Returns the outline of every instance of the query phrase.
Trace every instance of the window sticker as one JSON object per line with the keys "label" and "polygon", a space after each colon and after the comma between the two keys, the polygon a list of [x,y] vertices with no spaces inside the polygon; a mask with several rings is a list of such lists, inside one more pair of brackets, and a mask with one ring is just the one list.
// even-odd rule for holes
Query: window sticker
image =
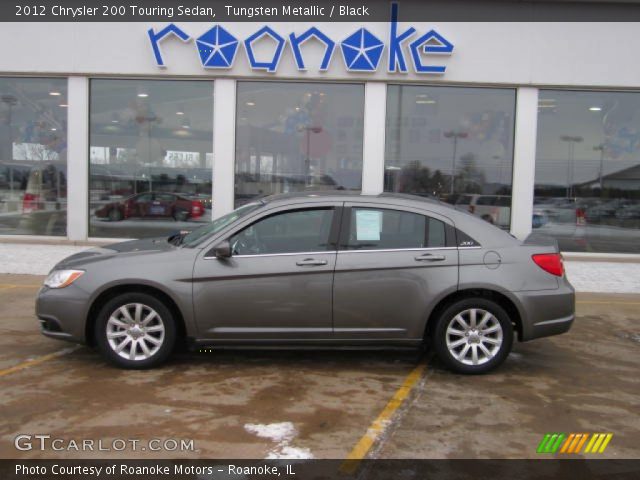
{"label": "window sticker", "polygon": [[382,228],[382,211],[360,210],[356,210],[356,241],[380,241],[380,235]]}

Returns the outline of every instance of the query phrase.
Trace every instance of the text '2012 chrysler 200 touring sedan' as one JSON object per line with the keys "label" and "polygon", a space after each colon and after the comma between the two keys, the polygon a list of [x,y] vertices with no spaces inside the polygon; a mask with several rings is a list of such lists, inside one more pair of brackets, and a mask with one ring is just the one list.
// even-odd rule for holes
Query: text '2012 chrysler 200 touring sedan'
{"label": "text '2012 chrysler 200 touring sedan'", "polygon": [[369,195],[324,192],[274,196],[244,206],[188,234],[125,242],[76,254],[56,265],[38,294],[36,310],[44,335],[98,346],[107,359],[124,368],[147,368],[163,363],[179,340],[193,347],[281,346],[354,347],[418,347],[430,343],[439,357],[449,368],[462,373],[483,373],[497,366],[508,356],[515,334],[521,342],[568,331],[574,319],[574,290],[565,277],[560,254],[555,243],[522,242],[489,223],[441,202],[407,195]]}

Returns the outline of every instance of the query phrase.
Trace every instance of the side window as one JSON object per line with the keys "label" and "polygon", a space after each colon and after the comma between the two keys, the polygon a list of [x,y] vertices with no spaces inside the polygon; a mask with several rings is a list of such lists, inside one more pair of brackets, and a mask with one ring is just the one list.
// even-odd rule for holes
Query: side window
{"label": "side window", "polygon": [[260,220],[231,237],[230,242],[234,255],[259,255],[264,254],[316,252],[329,250],[329,239],[334,210],[330,208],[310,209],[292,211],[275,214]]}
{"label": "side window", "polygon": [[427,247],[432,248],[441,248],[446,246],[445,226],[444,222],[437,220],[433,218],[428,218],[426,239],[427,237]]}
{"label": "side window", "polygon": [[425,248],[436,248],[445,247],[446,243],[445,230],[445,225],[442,221],[419,214],[403,211],[382,209],[360,208],[352,208],[348,236],[344,247],[349,250],[402,249]]}
{"label": "side window", "polygon": [[174,202],[177,198],[176,196],[169,194],[164,193],[160,193],[155,195],[155,200],[163,202]]}

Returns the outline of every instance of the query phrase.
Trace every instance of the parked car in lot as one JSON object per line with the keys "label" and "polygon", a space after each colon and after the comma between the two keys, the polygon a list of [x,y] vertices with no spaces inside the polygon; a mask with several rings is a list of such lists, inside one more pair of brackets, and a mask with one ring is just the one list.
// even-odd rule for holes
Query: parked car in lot
{"label": "parked car in lot", "polygon": [[510,221],[511,205],[511,196],[491,195],[465,194],[458,197],[455,204],[456,206],[466,208],[469,212],[478,216],[488,222],[503,227],[507,227]]}
{"label": "parked car in lot", "polygon": [[202,202],[198,199],[189,198],[177,194],[162,192],[143,192],[129,197],[121,201],[108,203],[95,211],[96,217],[117,221],[130,218],[172,218],[175,220],[181,220],[194,219],[203,215],[205,208]]}
{"label": "parked car in lot", "polygon": [[633,204],[628,204],[616,212],[616,218],[620,220],[633,220],[640,219],[640,203]]}
{"label": "parked car in lot", "polygon": [[465,373],[485,373],[505,361],[515,336],[522,342],[568,331],[574,319],[574,291],[564,275],[562,260],[556,244],[531,237],[524,242],[468,213],[438,201],[415,196],[391,194],[371,195],[320,192],[276,196],[254,201],[190,233],[109,245],[72,255],[54,267],[37,296],[36,311],[44,335],[97,346],[107,359],[124,368],[147,368],[161,364],[180,340],[193,347],[279,346],[284,347],[420,347],[431,344],[441,360],[454,371]]}

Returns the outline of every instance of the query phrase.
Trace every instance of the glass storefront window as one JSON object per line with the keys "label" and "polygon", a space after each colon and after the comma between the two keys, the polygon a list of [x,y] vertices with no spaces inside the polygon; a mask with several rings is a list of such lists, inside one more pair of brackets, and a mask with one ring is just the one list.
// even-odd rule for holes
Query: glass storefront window
{"label": "glass storefront window", "polygon": [[67,184],[67,80],[52,78],[14,78],[0,77],[0,234],[66,235]]}
{"label": "glass storefront window", "polygon": [[89,232],[92,237],[138,238],[161,235],[178,230],[190,230],[211,220],[212,186],[212,151],[213,83],[200,81],[134,80],[100,80],[91,80],[90,99],[90,206]]}
{"label": "glass storefront window", "polygon": [[640,93],[626,92],[598,92],[541,90],[539,94],[535,186],[534,214],[540,218],[539,231],[553,236],[558,240],[561,250],[572,251],[625,253],[640,253]]}
{"label": "glass storefront window", "polygon": [[385,167],[385,191],[407,193],[436,197],[470,211],[496,225],[506,229],[510,227],[515,97],[515,90],[509,89],[399,85],[388,85],[387,92]]}
{"label": "glass storefront window", "polygon": [[271,194],[301,191],[347,189],[357,190],[361,189],[363,149],[364,85],[344,84],[261,82],[247,82],[237,83],[235,194],[236,207],[254,198]]}

